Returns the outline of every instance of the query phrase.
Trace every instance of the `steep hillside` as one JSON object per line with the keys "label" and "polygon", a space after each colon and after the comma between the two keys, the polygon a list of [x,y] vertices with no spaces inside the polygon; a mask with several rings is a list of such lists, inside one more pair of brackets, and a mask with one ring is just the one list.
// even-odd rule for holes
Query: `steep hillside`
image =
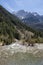
{"label": "steep hillside", "polygon": [[[7,45],[13,43],[11,42],[15,42],[15,39],[20,40],[21,38],[26,40],[32,37],[29,36],[37,37],[40,36],[39,32],[38,32],[27,26],[23,23],[14,15],[13,15],[6,10],[6,9],[1,6],[0,7],[0,44],[2,41],[3,45],[6,44]],[[31,36],[30,34],[31,32]],[[29,34],[29,32],[30,32],[30,33]]]}
{"label": "steep hillside", "polygon": [[[2,40],[3,43],[10,44],[12,42],[14,42],[14,39],[18,39],[19,41],[20,37],[20,33],[21,31],[23,34],[23,30],[27,30],[35,32],[34,31],[34,30],[29,27],[28,28],[25,24],[21,23],[19,19],[14,15],[14,16],[10,13],[4,8],[1,6],[0,7],[0,43]],[[20,31],[20,32],[19,32],[19,31]]]}
{"label": "steep hillside", "polygon": [[[19,34],[14,25],[12,22],[13,20],[14,19],[15,22],[16,20],[16,16],[13,17],[15,18],[13,18],[12,14],[11,14],[1,6],[0,7],[0,43],[2,41],[4,43],[9,44],[13,42],[14,42],[14,38],[15,38],[19,39],[20,38],[15,36],[17,35],[19,36]],[[16,34],[16,35],[15,35],[15,34]]]}

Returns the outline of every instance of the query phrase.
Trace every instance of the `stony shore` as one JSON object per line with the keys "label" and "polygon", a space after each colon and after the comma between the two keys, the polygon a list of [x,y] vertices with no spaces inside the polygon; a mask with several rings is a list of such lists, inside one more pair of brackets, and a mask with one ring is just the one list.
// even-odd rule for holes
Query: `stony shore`
{"label": "stony shore", "polygon": [[22,45],[17,42],[13,43],[11,45],[5,46],[0,46],[0,53],[4,52],[8,52],[6,54],[8,53],[13,54],[18,52],[29,53],[36,54],[40,52],[40,53],[43,52],[43,44],[38,44],[37,42],[34,46],[30,46]]}

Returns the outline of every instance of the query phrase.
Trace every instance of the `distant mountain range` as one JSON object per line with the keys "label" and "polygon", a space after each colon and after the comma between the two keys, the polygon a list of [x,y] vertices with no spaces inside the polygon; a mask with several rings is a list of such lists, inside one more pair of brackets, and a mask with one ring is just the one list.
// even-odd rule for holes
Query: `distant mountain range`
{"label": "distant mountain range", "polygon": [[15,13],[13,11],[13,15],[14,13],[18,18],[19,16],[20,21],[21,19],[22,21],[23,22],[27,25],[35,29],[42,30],[43,32],[43,15],[40,15],[36,12],[34,12],[30,13],[32,12],[27,12],[23,10],[21,10]]}
{"label": "distant mountain range", "polygon": [[23,10],[21,10],[15,13],[15,12],[12,13],[19,17],[19,19],[22,19],[29,13]]}

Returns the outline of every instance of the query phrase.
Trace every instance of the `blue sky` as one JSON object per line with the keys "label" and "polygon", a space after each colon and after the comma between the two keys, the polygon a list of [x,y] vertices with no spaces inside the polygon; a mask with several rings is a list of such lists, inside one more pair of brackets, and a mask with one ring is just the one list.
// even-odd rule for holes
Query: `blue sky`
{"label": "blue sky", "polygon": [[43,13],[43,0],[0,0],[0,4],[4,6],[5,8],[11,12],[13,11],[24,10],[30,12],[37,12],[42,15]]}

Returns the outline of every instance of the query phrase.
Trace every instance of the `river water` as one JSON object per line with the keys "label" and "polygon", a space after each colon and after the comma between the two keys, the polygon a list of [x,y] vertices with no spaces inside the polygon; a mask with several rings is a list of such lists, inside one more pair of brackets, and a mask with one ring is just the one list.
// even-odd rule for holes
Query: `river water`
{"label": "river water", "polygon": [[8,51],[8,56],[6,52],[2,52],[0,56],[0,65],[43,65],[43,57],[42,56],[34,55],[30,53],[14,53],[13,55],[9,54],[9,53]]}
{"label": "river water", "polygon": [[[20,46],[20,45],[10,45],[10,46],[4,46],[4,47],[0,47],[0,65],[43,65],[43,50],[41,50],[40,51],[35,49],[34,52],[31,53],[24,52],[24,50],[23,49],[25,49],[25,47],[24,46]],[[18,51],[18,52],[15,52],[15,51]],[[22,53],[21,51],[23,51]],[[38,52],[37,51],[38,51]],[[35,53],[34,52],[35,52]],[[37,53],[36,52],[37,52]]]}

